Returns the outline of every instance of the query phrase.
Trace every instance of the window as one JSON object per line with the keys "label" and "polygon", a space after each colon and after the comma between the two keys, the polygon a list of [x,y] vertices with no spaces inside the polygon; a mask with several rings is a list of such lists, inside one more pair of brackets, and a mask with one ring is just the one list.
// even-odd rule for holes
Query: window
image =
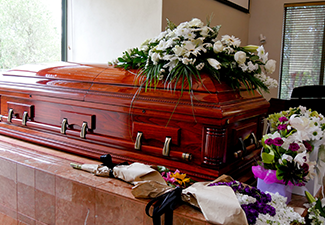
{"label": "window", "polygon": [[280,85],[280,99],[290,99],[292,91],[294,87],[309,85],[323,85],[324,73],[324,63],[325,45],[324,40],[325,6],[325,2],[314,2],[316,3],[296,4],[285,4],[285,16],[284,31],[282,55],[282,63]]}
{"label": "window", "polygon": [[38,63],[55,61],[66,60],[66,51],[61,51],[66,49],[65,33],[66,27],[64,24],[66,24],[66,0],[30,0],[26,1],[18,0],[0,0],[0,71],[21,65],[31,63]]}

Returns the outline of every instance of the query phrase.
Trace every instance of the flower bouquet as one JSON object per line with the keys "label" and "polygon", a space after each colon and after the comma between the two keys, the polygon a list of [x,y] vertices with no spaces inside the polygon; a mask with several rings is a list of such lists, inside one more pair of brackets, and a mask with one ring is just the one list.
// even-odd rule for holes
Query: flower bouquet
{"label": "flower bouquet", "polygon": [[304,205],[308,208],[308,212],[307,221],[310,223],[308,224],[317,225],[324,225],[325,223],[325,199],[314,198],[308,191],[305,192],[306,198],[307,198],[309,203]]}
{"label": "flower bouquet", "polygon": [[248,224],[262,224],[301,224],[305,224],[304,218],[302,217],[290,207],[286,206],[286,198],[278,194],[269,193],[267,192],[265,193],[254,187],[250,187],[241,183],[237,181],[230,182],[222,182],[212,183],[208,186],[216,186],[225,185],[231,187],[235,193],[238,200],[241,206],[245,213],[247,220]]}
{"label": "flower bouquet", "polygon": [[291,186],[304,186],[309,179],[313,178],[314,172],[314,168],[316,164],[316,158],[310,160],[312,152],[319,148],[324,142],[323,138],[325,125],[325,121],[323,116],[315,111],[308,110],[304,107],[300,106],[282,112],[269,115],[268,119],[271,132],[263,136],[262,141],[263,149],[261,155],[262,161],[259,165],[252,168],[254,175],[259,178],[262,184],[266,183],[268,187],[271,184],[283,184]]}
{"label": "flower bouquet", "polygon": [[189,186],[195,182],[195,181],[188,177],[187,176],[186,174],[182,173],[177,169],[173,173],[167,168],[163,166],[157,166],[157,169],[160,173],[168,185],[168,186],[173,187],[178,187],[185,188]]}
{"label": "flower bouquet", "polygon": [[210,27],[210,21],[206,25],[200,20],[195,18],[190,21],[181,23],[177,26],[173,23],[169,21],[166,30],[154,38],[148,40],[143,43],[140,48],[135,48],[125,51],[122,56],[110,63],[110,64],[127,69],[141,69],[137,75],[141,85],[145,85],[146,91],[148,87],[156,87],[159,82],[163,81],[167,89],[175,89],[177,84],[181,83],[181,91],[187,86],[190,93],[192,90],[192,85],[194,81],[202,82],[200,74],[205,73],[214,79],[225,82],[234,89],[239,89],[243,84],[249,90],[257,89],[266,91],[277,86],[277,81],[264,74],[274,72],[276,64],[275,60],[268,59],[268,53],[266,53],[263,46],[256,46],[250,45],[240,48],[241,40],[231,35],[225,35],[220,39],[217,38],[219,30],[221,26]]}

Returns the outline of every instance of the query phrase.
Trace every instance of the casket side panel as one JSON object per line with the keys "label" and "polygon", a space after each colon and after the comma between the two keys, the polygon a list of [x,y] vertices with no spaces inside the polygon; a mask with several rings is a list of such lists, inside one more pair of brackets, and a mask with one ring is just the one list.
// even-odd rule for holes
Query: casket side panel
{"label": "casket side panel", "polygon": [[[264,119],[269,103],[257,93],[251,94],[244,90],[240,92],[231,89],[223,83],[216,83],[204,77],[204,86],[197,86],[194,93],[166,90],[161,86],[147,91],[134,84],[134,74],[119,69],[72,64],[64,68],[60,67],[46,68],[40,71],[11,71],[0,79],[1,111],[0,133],[66,151],[89,157],[96,158],[109,152],[117,162],[127,161],[131,162],[138,161],[150,164],[158,164],[167,166],[173,169],[180,169],[192,176],[201,179],[212,179],[224,172],[231,175],[251,165],[258,153],[256,143],[252,143],[252,133],[260,139]],[[207,92],[207,86],[211,91]]]}

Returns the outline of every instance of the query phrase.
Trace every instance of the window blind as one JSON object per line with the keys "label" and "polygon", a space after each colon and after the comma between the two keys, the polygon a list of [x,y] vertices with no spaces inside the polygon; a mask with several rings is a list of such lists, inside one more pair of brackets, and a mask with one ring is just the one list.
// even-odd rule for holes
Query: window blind
{"label": "window blind", "polygon": [[290,99],[293,88],[301,86],[323,84],[324,70],[324,34],[325,12],[325,3],[322,4],[316,4],[304,5],[300,4],[296,5],[285,5],[284,32],[283,40],[282,57],[281,77],[280,84],[280,99]]}

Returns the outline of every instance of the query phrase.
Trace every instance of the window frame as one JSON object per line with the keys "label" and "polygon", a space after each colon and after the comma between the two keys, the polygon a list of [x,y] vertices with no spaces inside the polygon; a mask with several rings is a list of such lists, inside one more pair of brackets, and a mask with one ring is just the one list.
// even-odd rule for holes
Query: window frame
{"label": "window frame", "polygon": [[[290,7],[309,6],[325,5],[325,1],[321,1],[319,2],[315,2],[295,3],[290,3],[284,4],[283,32],[282,41],[281,61],[281,67],[279,79],[280,81],[278,93],[279,93],[279,99],[283,99],[281,95],[282,93],[283,71],[283,65],[285,49],[285,39],[286,34],[285,30],[286,28],[287,14],[287,8]],[[322,45],[321,61],[319,71],[320,69],[319,76],[319,80],[318,85],[324,85],[324,81],[325,63],[325,22],[324,20],[324,25],[323,29],[324,29]]]}
{"label": "window frame", "polygon": [[62,23],[61,27],[62,31],[61,40],[61,61],[66,61],[68,60],[68,56],[67,49],[68,49],[67,42],[68,22],[68,16],[67,14],[68,10],[68,6],[67,1],[69,0],[62,0],[61,6],[62,8],[62,16],[61,23]]}

